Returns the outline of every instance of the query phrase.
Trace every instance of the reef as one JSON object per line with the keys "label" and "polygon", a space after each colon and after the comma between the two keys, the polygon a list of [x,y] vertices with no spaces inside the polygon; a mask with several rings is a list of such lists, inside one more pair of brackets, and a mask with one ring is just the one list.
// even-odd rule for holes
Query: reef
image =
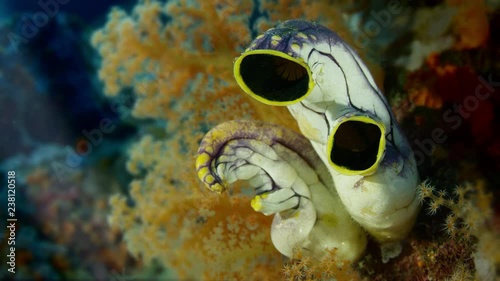
{"label": "reef", "polygon": [[[0,52],[1,130],[11,138],[1,138],[0,170],[16,169],[19,174],[19,220],[25,222],[18,228],[18,279],[47,280],[82,278],[101,280],[145,278],[203,280],[492,280],[499,279],[500,258],[497,252],[500,237],[499,206],[500,167],[499,96],[500,5],[496,1],[476,0],[401,1],[219,0],[214,1],[188,0],[140,0],[110,8],[106,19],[92,18],[87,10],[75,18],[81,6],[69,3],[30,40],[13,43],[2,36]],[[300,135],[305,125],[297,122],[285,107],[263,104],[243,92],[233,74],[234,62],[259,34],[289,19],[307,20],[324,26],[338,34],[365,62],[375,84],[384,92],[388,105],[413,151],[420,180],[415,196],[421,209],[413,227],[401,236],[401,254],[385,262],[377,239],[367,235],[366,246],[354,260],[342,254],[342,249],[322,249],[321,255],[312,255],[299,247],[290,247],[283,256],[272,242],[273,218],[254,211],[266,211],[266,198],[252,199],[257,195],[243,182],[234,182],[222,195],[208,190],[198,176],[205,175],[204,165],[196,166],[199,146],[210,129],[226,122],[261,122],[282,128],[290,135]],[[1,31],[22,34],[23,16],[14,14],[10,20],[2,22]],[[103,15],[104,4],[95,5],[96,14]],[[293,168],[292,159],[281,167]]]}
{"label": "reef", "polygon": [[[451,149],[459,145],[470,154],[464,145],[469,139],[430,122],[474,92],[478,83],[486,79],[485,89],[496,91],[495,77],[490,75],[498,66],[491,65],[491,54],[480,61],[470,59],[474,52],[493,53],[498,50],[492,39],[494,30],[487,19],[497,7],[483,3],[472,5],[463,1],[448,1],[430,6],[423,3],[401,3],[368,11],[345,4],[331,5],[325,2],[263,1],[256,2],[218,1],[211,3],[191,1],[141,1],[130,14],[116,7],[110,14],[106,26],[94,33],[92,43],[99,51],[103,59],[99,77],[103,80],[106,94],[114,98],[130,87],[137,97],[132,113],[134,117],[157,120],[158,129],[143,138],[131,148],[127,169],[134,176],[129,196],[119,195],[112,197],[113,210],[111,220],[113,226],[125,231],[125,239],[131,252],[145,261],[157,260],[175,272],[179,278],[208,278],[253,279],[281,275],[290,279],[320,279],[316,269],[325,265],[298,253],[301,258],[287,261],[274,252],[269,235],[270,219],[253,213],[249,207],[251,195],[238,184],[232,192],[219,197],[204,191],[201,183],[194,179],[193,166],[195,153],[202,136],[212,127],[227,120],[250,119],[280,124],[298,132],[294,121],[282,107],[266,107],[241,94],[231,74],[232,61],[254,37],[280,20],[299,18],[316,21],[336,31],[373,65],[379,62],[385,69],[385,77],[376,67],[372,69],[375,79],[384,90],[397,120],[401,123],[414,151],[421,178],[430,180],[442,193],[453,194],[456,186],[468,186],[469,195],[444,204],[467,199],[470,203],[460,208],[473,210],[477,205],[489,207],[479,212],[483,217],[491,238],[497,230],[491,197],[471,195],[484,190],[477,181],[484,178],[488,187],[496,181],[489,171],[498,170],[498,164],[459,176],[463,168],[471,169],[471,163],[493,163],[470,160],[451,163],[456,154]],[[460,239],[441,230],[452,218],[465,220],[463,210],[447,219],[432,212],[423,212],[418,218],[415,228],[404,241],[402,255],[383,264],[373,241],[369,241],[367,253],[356,263],[338,260],[338,266],[352,272],[349,278],[390,279],[466,278],[494,275],[495,257],[477,247],[483,243],[497,243],[496,239],[485,242],[467,227],[460,229],[468,234],[469,239]],[[479,104],[485,110],[468,110],[482,119],[466,118],[458,126],[477,142],[494,144],[492,116],[486,108],[497,107],[496,97]],[[441,202],[423,191],[421,201],[426,210]],[[444,10],[448,16],[432,25],[424,19],[433,15]],[[366,51],[363,41],[377,50],[385,60],[373,58],[373,51]],[[228,268],[236,246],[242,261]],[[390,30],[399,30],[399,37],[385,38]],[[473,24],[464,25],[461,19],[467,15]],[[456,84],[455,80],[470,84],[469,89]],[[426,182],[419,187],[420,192],[430,185]],[[489,153],[488,158],[498,161],[498,157]],[[342,12],[347,13],[342,21],[338,16]],[[435,138],[442,142],[427,145]],[[472,81],[462,79],[463,75],[469,75]],[[211,266],[201,267],[201,261]],[[406,31],[412,36],[402,36]]]}

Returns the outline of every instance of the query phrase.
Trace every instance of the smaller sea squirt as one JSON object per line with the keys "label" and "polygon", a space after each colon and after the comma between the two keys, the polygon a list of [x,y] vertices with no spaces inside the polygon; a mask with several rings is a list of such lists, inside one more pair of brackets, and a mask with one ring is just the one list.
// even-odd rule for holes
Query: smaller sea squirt
{"label": "smaller sea squirt", "polygon": [[208,132],[201,142],[196,163],[199,178],[212,190],[221,193],[225,191],[230,184],[238,180],[245,180],[254,188],[256,195],[251,202],[253,209],[266,215],[275,214],[271,229],[271,238],[276,248],[283,254],[292,258],[295,250],[301,250],[303,255],[308,255],[320,259],[327,255],[329,250],[336,249],[336,254],[343,259],[356,260],[363,252],[366,246],[366,235],[359,225],[352,220],[342,204],[335,190],[327,169],[306,138],[291,130],[280,126],[253,121],[240,120],[222,123]]}

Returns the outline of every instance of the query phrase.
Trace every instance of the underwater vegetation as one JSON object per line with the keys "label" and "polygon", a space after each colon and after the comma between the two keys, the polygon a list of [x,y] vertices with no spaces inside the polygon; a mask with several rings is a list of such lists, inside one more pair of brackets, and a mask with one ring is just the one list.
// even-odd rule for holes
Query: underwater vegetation
{"label": "underwater vegetation", "polygon": [[[0,138],[0,170],[16,169],[19,176],[18,198],[19,214],[16,280],[497,280],[500,276],[500,204],[500,131],[498,126],[500,101],[500,2],[488,0],[394,0],[386,1],[316,0],[134,0],[114,5],[100,22],[88,10],[79,17],[67,16],[66,12],[77,14],[81,6],[69,2],[28,42],[13,46],[5,36],[0,39],[0,97],[1,127],[6,137]],[[358,88],[350,107],[369,111],[368,117],[353,110],[343,119],[331,112],[327,99],[342,99],[343,88],[336,83],[339,71],[327,60],[301,67],[290,67],[289,61],[303,63],[306,50],[290,44],[291,53],[281,51],[279,41],[290,34],[265,32],[289,20],[304,20],[335,32],[345,44],[341,51],[357,55],[337,61],[343,66],[356,62],[358,67],[348,68],[349,88]],[[283,81],[303,81],[305,92],[294,92],[293,100],[271,100],[260,83],[268,73]],[[360,132],[378,145],[364,164],[333,154],[341,148],[363,148],[354,138],[341,139],[343,129]],[[381,175],[379,198],[390,198],[379,205],[362,192],[368,186],[350,179],[371,174]],[[382,206],[397,206],[403,197],[411,197],[411,212],[386,222]],[[261,60],[275,71],[265,68],[248,75],[248,57],[271,50],[271,61]],[[1,31],[22,34],[23,14],[1,25]],[[308,108],[343,121],[336,123],[313,118]],[[312,35],[305,42],[326,54],[333,45],[316,44]],[[409,166],[408,178],[392,176],[389,170]],[[377,95],[361,96],[368,84],[372,94],[382,92],[373,108],[365,108]],[[397,245],[389,255],[381,250],[381,244],[397,241]],[[390,144],[397,148],[393,154],[380,153]],[[317,87],[332,89],[332,96],[320,94]],[[266,169],[240,166],[250,161]],[[386,161],[399,153],[403,156],[399,162]],[[7,240],[0,241],[0,249],[7,252]],[[408,193],[398,192],[401,185],[408,186]],[[332,79],[313,80],[333,73]],[[256,181],[244,181],[258,172]],[[105,14],[95,2],[96,13]],[[349,177],[330,176],[350,172]],[[271,188],[266,179],[277,180]]]}

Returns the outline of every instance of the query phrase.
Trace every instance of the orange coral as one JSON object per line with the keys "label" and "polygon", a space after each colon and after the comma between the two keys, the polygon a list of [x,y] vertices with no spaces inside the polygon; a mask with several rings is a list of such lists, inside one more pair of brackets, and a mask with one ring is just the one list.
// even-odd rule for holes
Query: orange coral
{"label": "orange coral", "polygon": [[409,99],[417,106],[424,106],[433,109],[439,109],[443,106],[443,102],[442,98],[434,94],[426,87],[423,87],[419,89],[411,89],[409,93]]}
{"label": "orange coral", "polygon": [[125,236],[130,252],[148,262],[154,259],[175,270],[179,278],[215,280],[231,279],[246,280],[263,280],[263,275],[274,280],[279,277],[279,269],[282,265],[281,255],[274,248],[271,242],[269,231],[271,218],[254,213],[249,204],[250,198],[244,195],[232,196],[218,196],[197,188],[201,186],[195,175],[174,174],[191,162],[189,158],[179,163],[171,160],[177,152],[169,147],[167,143],[146,137],[132,149],[129,169],[135,174],[141,173],[141,169],[153,169],[144,178],[133,181],[131,185],[131,196],[135,203],[133,207],[129,206],[125,197],[121,195],[113,196],[110,201],[114,208],[110,218],[111,224],[126,231]]}
{"label": "orange coral", "polygon": [[487,12],[487,8],[484,0],[448,0],[447,4],[452,7],[456,7],[458,10],[454,18],[454,31],[458,38],[458,39],[455,45],[458,49],[473,49],[482,46],[487,42],[489,35],[489,26]]}
{"label": "orange coral", "polygon": [[[227,113],[233,118],[256,118],[261,106],[241,94],[232,77],[232,61],[242,49],[243,45],[250,41],[248,23],[248,18],[237,13],[250,13],[251,3],[247,0],[239,4],[234,1],[202,1],[194,3],[187,1],[170,1],[163,5],[154,1],[141,1],[130,15],[119,9],[113,9],[105,27],[95,32],[92,38],[92,43],[99,51],[102,58],[102,66],[99,72],[99,77],[104,83],[105,93],[110,96],[116,96],[121,90],[132,87],[137,98],[133,112],[134,116],[142,118],[153,118],[165,120],[181,120],[185,118],[184,122],[171,122],[171,130],[176,130],[181,125],[194,127],[207,120],[213,124],[227,120]],[[273,113],[266,116],[277,121],[288,116],[284,108],[276,109],[283,117],[277,117]],[[162,24],[162,17],[173,17],[167,24]],[[221,110],[209,110],[208,105]],[[222,109],[221,105],[225,105],[227,110]]]}
{"label": "orange coral", "polygon": [[[114,208],[110,220],[112,225],[124,231],[129,250],[147,262],[155,259],[165,266],[174,269],[179,278],[208,279],[250,279],[263,280],[257,276],[270,278],[279,273],[282,258],[272,245],[269,235],[270,218],[256,215],[250,207],[247,197],[216,198],[200,191],[202,184],[197,178],[193,168],[194,160],[191,156],[195,154],[199,139],[208,128],[230,118],[265,118],[276,122],[292,120],[284,107],[270,114],[264,114],[263,106],[254,102],[241,93],[232,78],[232,61],[237,54],[239,46],[250,40],[247,19],[234,13],[249,8],[248,4],[236,5],[236,1],[207,1],[191,4],[186,1],[170,1],[163,6],[159,2],[141,1],[130,16],[118,9],[113,10],[105,27],[94,34],[92,42],[99,50],[103,60],[99,76],[104,82],[106,95],[114,96],[127,87],[132,87],[137,98],[133,112],[135,117],[168,120],[167,134],[173,136],[169,139],[156,141],[146,135],[131,151],[127,169],[138,178],[131,185],[131,196],[135,206],[128,206],[124,196],[118,195],[111,198],[111,204]],[[172,16],[171,22],[163,26],[160,21],[161,16]],[[228,18],[232,24],[227,24]]]}

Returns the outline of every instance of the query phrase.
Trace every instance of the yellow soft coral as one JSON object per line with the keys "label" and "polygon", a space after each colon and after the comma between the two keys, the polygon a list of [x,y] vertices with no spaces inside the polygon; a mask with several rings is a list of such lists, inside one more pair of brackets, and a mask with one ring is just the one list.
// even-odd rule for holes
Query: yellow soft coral
{"label": "yellow soft coral", "polygon": [[99,77],[104,83],[105,94],[112,97],[117,96],[123,89],[132,88],[137,98],[132,112],[135,117],[168,120],[168,131],[184,134],[185,140],[202,136],[192,134],[226,120],[242,118],[265,119],[271,122],[291,125],[295,123],[285,108],[277,108],[272,111],[241,94],[232,76],[232,61],[251,38],[246,13],[250,14],[251,4],[248,0],[236,5],[238,1],[168,1],[165,5],[155,1],[140,1],[130,16],[118,8],[112,9],[105,27],[95,32],[92,38],[92,44],[98,49],[102,59],[102,66],[99,72]]}
{"label": "yellow soft coral", "polygon": [[[168,140],[158,140],[146,135],[131,151],[127,168],[137,178],[131,184],[130,196],[134,207],[128,205],[126,197],[118,194],[111,199],[113,210],[110,220],[112,225],[124,231],[127,244],[131,252],[148,262],[155,259],[165,266],[174,269],[178,277],[200,279],[247,279],[260,274],[271,277],[279,272],[281,257],[273,247],[268,232],[270,221],[267,217],[257,216],[249,206],[249,199],[245,197],[215,198],[199,190],[202,185],[195,176],[192,158],[204,129],[229,118],[261,118],[287,121],[288,115],[282,110],[283,117],[273,114],[263,115],[255,103],[247,101],[245,96],[240,94],[232,78],[231,64],[240,42],[250,39],[244,18],[235,17],[233,26],[225,23],[234,7],[222,5],[224,1],[200,2],[194,6],[186,1],[172,1],[165,5],[151,1],[141,1],[130,15],[118,9],[112,11],[106,26],[94,34],[92,42],[98,49],[103,59],[99,76],[104,82],[106,94],[113,97],[125,88],[132,88],[137,98],[133,112],[133,116],[168,121],[167,135],[172,135]],[[161,22],[161,16],[171,16],[170,22],[166,25]],[[240,262],[234,263],[235,254]]]}

